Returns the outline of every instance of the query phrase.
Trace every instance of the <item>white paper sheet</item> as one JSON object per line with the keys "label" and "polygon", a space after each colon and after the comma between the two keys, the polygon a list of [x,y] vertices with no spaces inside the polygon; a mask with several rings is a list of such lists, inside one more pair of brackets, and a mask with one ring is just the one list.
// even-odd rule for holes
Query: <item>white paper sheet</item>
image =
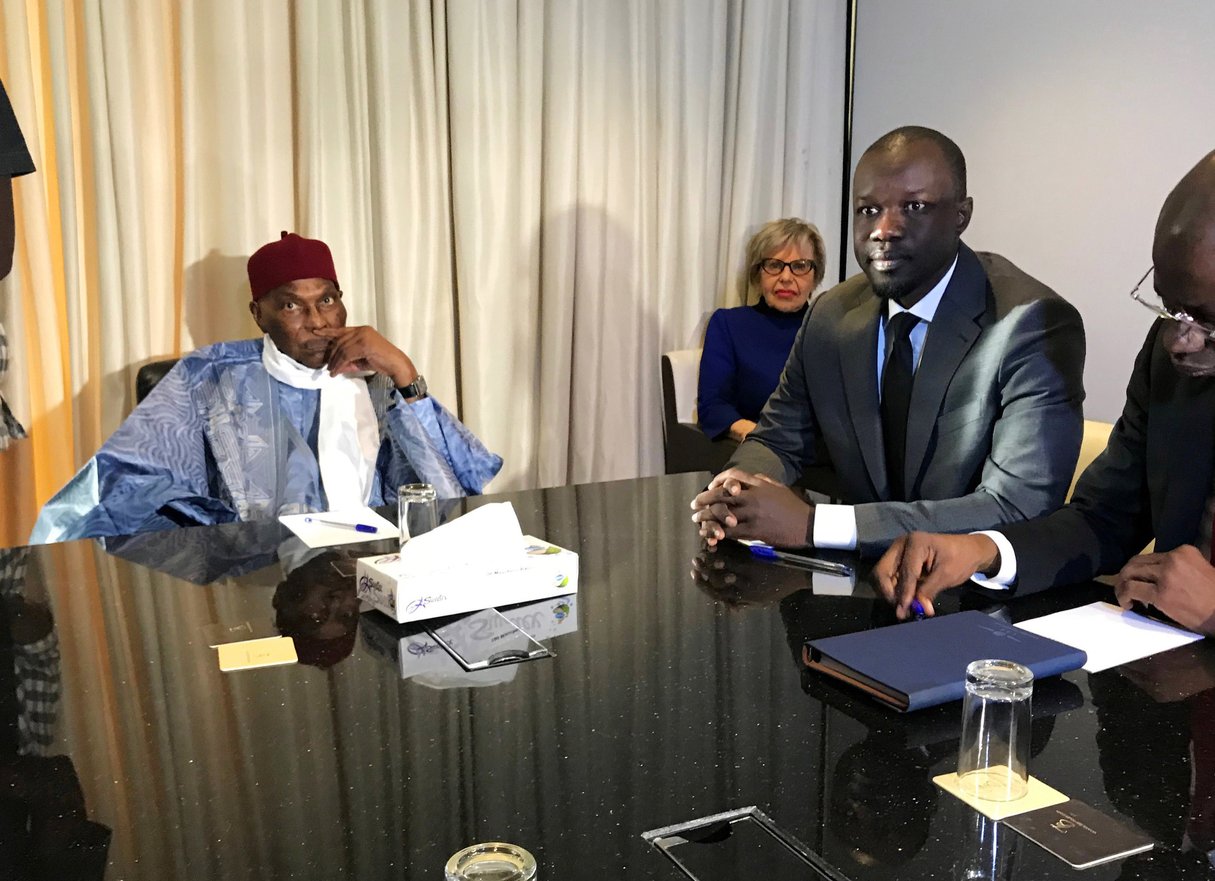
{"label": "white paper sheet", "polygon": [[[343,511],[319,512],[279,516],[278,520],[311,548],[380,540],[399,536],[398,527],[368,507]],[[376,528],[375,533],[357,530],[350,526],[334,525],[320,521],[334,521],[344,524],[364,524]]]}
{"label": "white paper sheet", "polygon": [[1086,651],[1088,660],[1083,669],[1089,672],[1097,672],[1200,640],[1201,635],[1154,620],[1112,604],[1099,602],[1018,623],[1017,627]]}

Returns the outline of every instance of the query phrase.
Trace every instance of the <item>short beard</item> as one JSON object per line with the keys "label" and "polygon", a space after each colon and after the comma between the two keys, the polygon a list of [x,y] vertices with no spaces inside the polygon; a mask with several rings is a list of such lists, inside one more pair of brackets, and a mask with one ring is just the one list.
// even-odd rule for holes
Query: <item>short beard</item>
{"label": "short beard", "polygon": [[870,285],[876,296],[885,301],[898,300],[910,292],[913,285],[903,281],[882,278],[876,281],[872,278],[869,278]]}

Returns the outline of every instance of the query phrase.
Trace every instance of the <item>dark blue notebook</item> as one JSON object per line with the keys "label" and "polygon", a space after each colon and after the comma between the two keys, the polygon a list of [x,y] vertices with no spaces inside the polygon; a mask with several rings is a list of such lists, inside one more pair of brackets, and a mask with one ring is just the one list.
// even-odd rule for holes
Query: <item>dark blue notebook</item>
{"label": "dark blue notebook", "polygon": [[962,699],[965,692],[965,672],[968,664],[979,659],[1005,659],[1025,665],[1039,679],[1082,667],[1087,659],[1084,651],[1015,627],[975,610],[812,641],[806,643],[804,661],[809,668],[857,686],[873,697],[904,712]]}

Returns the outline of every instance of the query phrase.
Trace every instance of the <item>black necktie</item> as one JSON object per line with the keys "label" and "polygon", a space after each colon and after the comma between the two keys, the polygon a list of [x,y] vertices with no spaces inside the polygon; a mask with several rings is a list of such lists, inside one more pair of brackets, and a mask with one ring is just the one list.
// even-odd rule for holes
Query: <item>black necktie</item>
{"label": "black necktie", "polygon": [[906,436],[908,415],[914,376],[913,369],[913,356],[910,334],[920,319],[906,310],[887,320],[886,335],[892,345],[884,367],[882,382],[881,412],[885,453],[891,500],[904,501]]}

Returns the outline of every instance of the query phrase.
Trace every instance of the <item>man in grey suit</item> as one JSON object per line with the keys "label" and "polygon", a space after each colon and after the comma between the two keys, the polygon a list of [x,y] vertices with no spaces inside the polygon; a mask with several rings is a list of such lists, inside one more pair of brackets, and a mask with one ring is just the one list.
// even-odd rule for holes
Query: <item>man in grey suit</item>
{"label": "man in grey suit", "polygon": [[[1062,503],[1074,469],[1082,433],[1084,334],[1080,316],[1069,303],[998,255],[974,253],[959,240],[972,215],[962,154],[952,140],[931,129],[905,126],[882,137],[863,153],[854,176],[854,251],[863,272],[822,295],[811,305],[778,385],[751,434],[727,466],[693,502],[694,518],[709,545],[724,537],[757,538],[776,545],[842,548],[875,556],[908,530],[958,531],[1022,520],[1053,510]],[[814,459],[817,447],[824,447],[842,485],[845,505],[812,505],[786,486]]]}
{"label": "man in grey suit", "polygon": [[[1125,406],[1105,449],[1083,473],[1067,506],[1048,516],[970,535],[914,534],[897,540],[873,570],[880,589],[904,618],[914,598],[931,614],[933,600],[940,591],[974,578],[983,586],[1027,593],[1054,585],[1085,581],[1096,575],[1117,573],[1114,590],[1125,608],[1138,602],[1155,607],[1187,628],[1215,635],[1215,566],[1211,565],[1215,470],[1215,155],[1212,151],[1182,179],[1165,200],[1155,231],[1152,267],[1131,292],[1131,297],[1158,315],[1137,358],[1128,386]],[[1140,553],[1154,537],[1155,553]]]}

